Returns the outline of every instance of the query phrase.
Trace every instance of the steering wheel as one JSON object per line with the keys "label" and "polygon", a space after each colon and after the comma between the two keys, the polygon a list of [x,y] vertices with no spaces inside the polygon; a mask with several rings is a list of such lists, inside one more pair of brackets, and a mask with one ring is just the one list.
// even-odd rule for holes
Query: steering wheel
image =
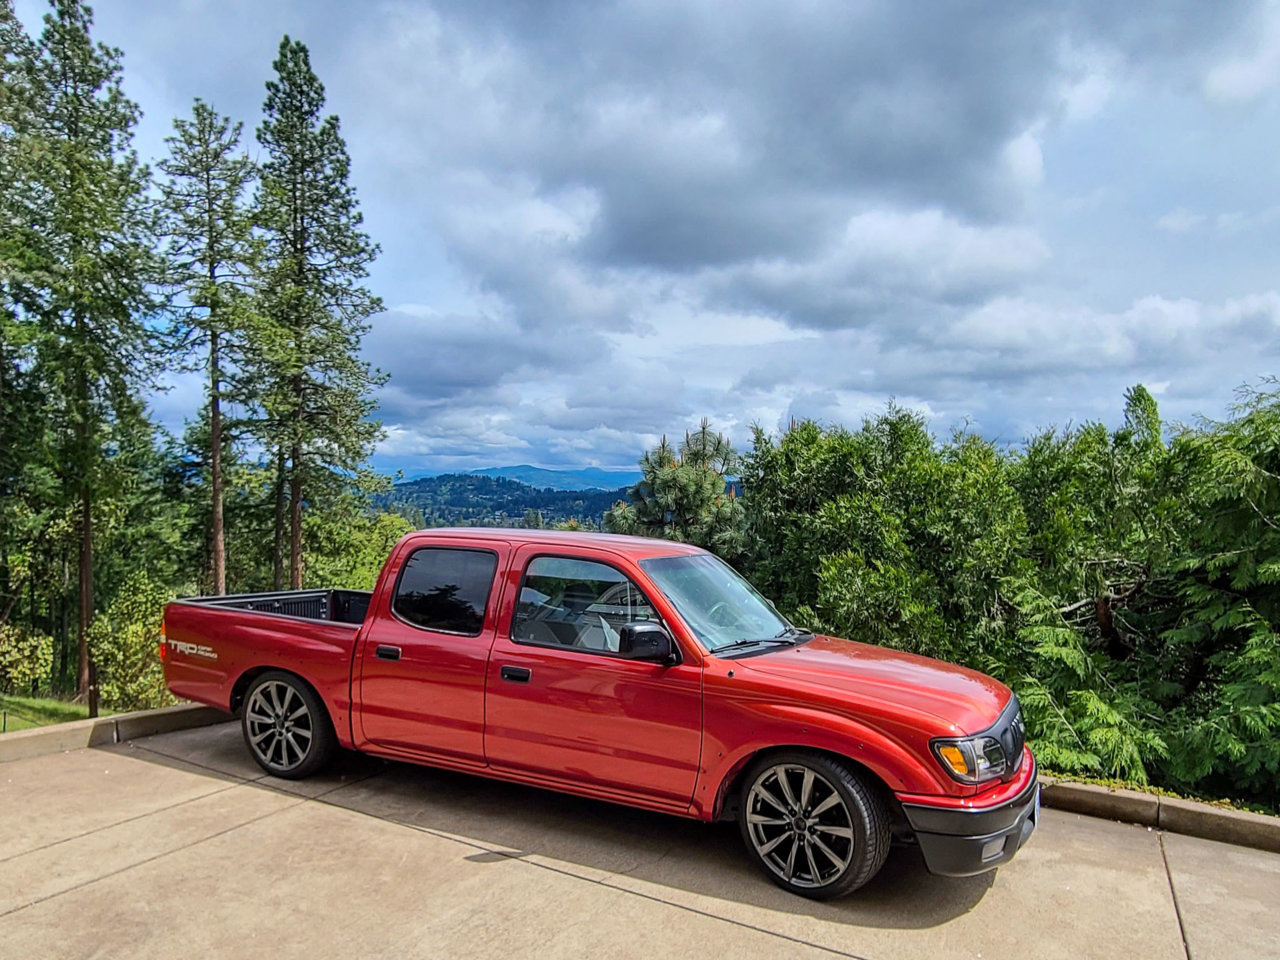
{"label": "steering wheel", "polygon": [[[732,616],[733,612],[730,608],[727,601],[723,600],[716,603],[708,610],[706,615],[708,620],[721,626],[732,626],[736,624],[740,618],[736,616]],[[727,612],[731,615],[732,619],[727,619],[720,615]]]}

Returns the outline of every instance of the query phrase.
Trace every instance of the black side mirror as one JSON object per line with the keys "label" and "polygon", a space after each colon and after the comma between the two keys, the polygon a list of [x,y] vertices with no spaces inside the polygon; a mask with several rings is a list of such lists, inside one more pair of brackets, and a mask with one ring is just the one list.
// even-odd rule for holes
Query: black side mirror
{"label": "black side mirror", "polygon": [[619,631],[619,657],[627,659],[670,664],[676,662],[675,649],[672,639],[663,625],[655,621],[637,621],[623,625]]}

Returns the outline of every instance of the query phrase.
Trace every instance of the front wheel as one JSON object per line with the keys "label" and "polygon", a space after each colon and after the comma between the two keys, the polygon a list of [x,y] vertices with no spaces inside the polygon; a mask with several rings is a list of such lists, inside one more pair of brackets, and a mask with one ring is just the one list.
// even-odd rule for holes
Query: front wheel
{"label": "front wheel", "polygon": [[242,721],[244,738],[254,758],[267,773],[280,778],[301,779],[319,771],[331,757],[336,742],[324,705],[310,687],[294,675],[280,671],[270,671],[256,678],[246,695]]}
{"label": "front wheel", "polygon": [[890,841],[889,817],[882,799],[851,767],[832,758],[814,753],[797,752],[768,756],[753,767],[745,777],[738,821],[746,846],[764,872],[782,888],[811,899],[830,899],[843,896],[864,885],[879,871],[888,853]]}

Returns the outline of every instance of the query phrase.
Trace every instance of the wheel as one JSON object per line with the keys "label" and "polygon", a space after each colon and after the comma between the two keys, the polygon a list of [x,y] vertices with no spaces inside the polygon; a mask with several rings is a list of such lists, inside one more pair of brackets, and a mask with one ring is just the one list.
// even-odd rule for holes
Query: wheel
{"label": "wheel", "polygon": [[315,773],[327,763],[334,750],[336,740],[325,707],[316,694],[296,676],[280,671],[270,671],[259,676],[247,691],[242,718],[242,728],[245,741],[258,764],[272,776],[289,779],[300,779]]}
{"label": "wheel", "polygon": [[890,842],[889,818],[883,799],[849,766],[821,754],[796,752],[770,755],[756,764],[745,776],[738,821],[746,846],[767,876],[788,891],[814,899],[830,899],[846,895],[869,881],[880,869],[888,854]]}

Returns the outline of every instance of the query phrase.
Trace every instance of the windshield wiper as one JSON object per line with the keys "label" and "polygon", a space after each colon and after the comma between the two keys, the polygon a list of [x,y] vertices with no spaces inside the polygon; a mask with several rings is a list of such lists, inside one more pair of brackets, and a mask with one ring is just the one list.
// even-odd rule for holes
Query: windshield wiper
{"label": "windshield wiper", "polygon": [[743,648],[765,646],[795,646],[805,638],[812,635],[810,631],[789,627],[773,637],[767,638],[748,638],[735,641],[717,647],[712,650],[713,654],[720,655],[725,651]]}
{"label": "windshield wiper", "polygon": [[791,645],[793,641],[789,638],[774,637],[770,638],[748,638],[735,641],[715,647],[713,652],[718,654],[722,651],[738,648],[766,645]]}
{"label": "windshield wiper", "polygon": [[788,625],[774,635],[774,639],[780,639],[785,637],[798,636],[812,636],[814,632],[806,628],[796,627],[792,625]]}

